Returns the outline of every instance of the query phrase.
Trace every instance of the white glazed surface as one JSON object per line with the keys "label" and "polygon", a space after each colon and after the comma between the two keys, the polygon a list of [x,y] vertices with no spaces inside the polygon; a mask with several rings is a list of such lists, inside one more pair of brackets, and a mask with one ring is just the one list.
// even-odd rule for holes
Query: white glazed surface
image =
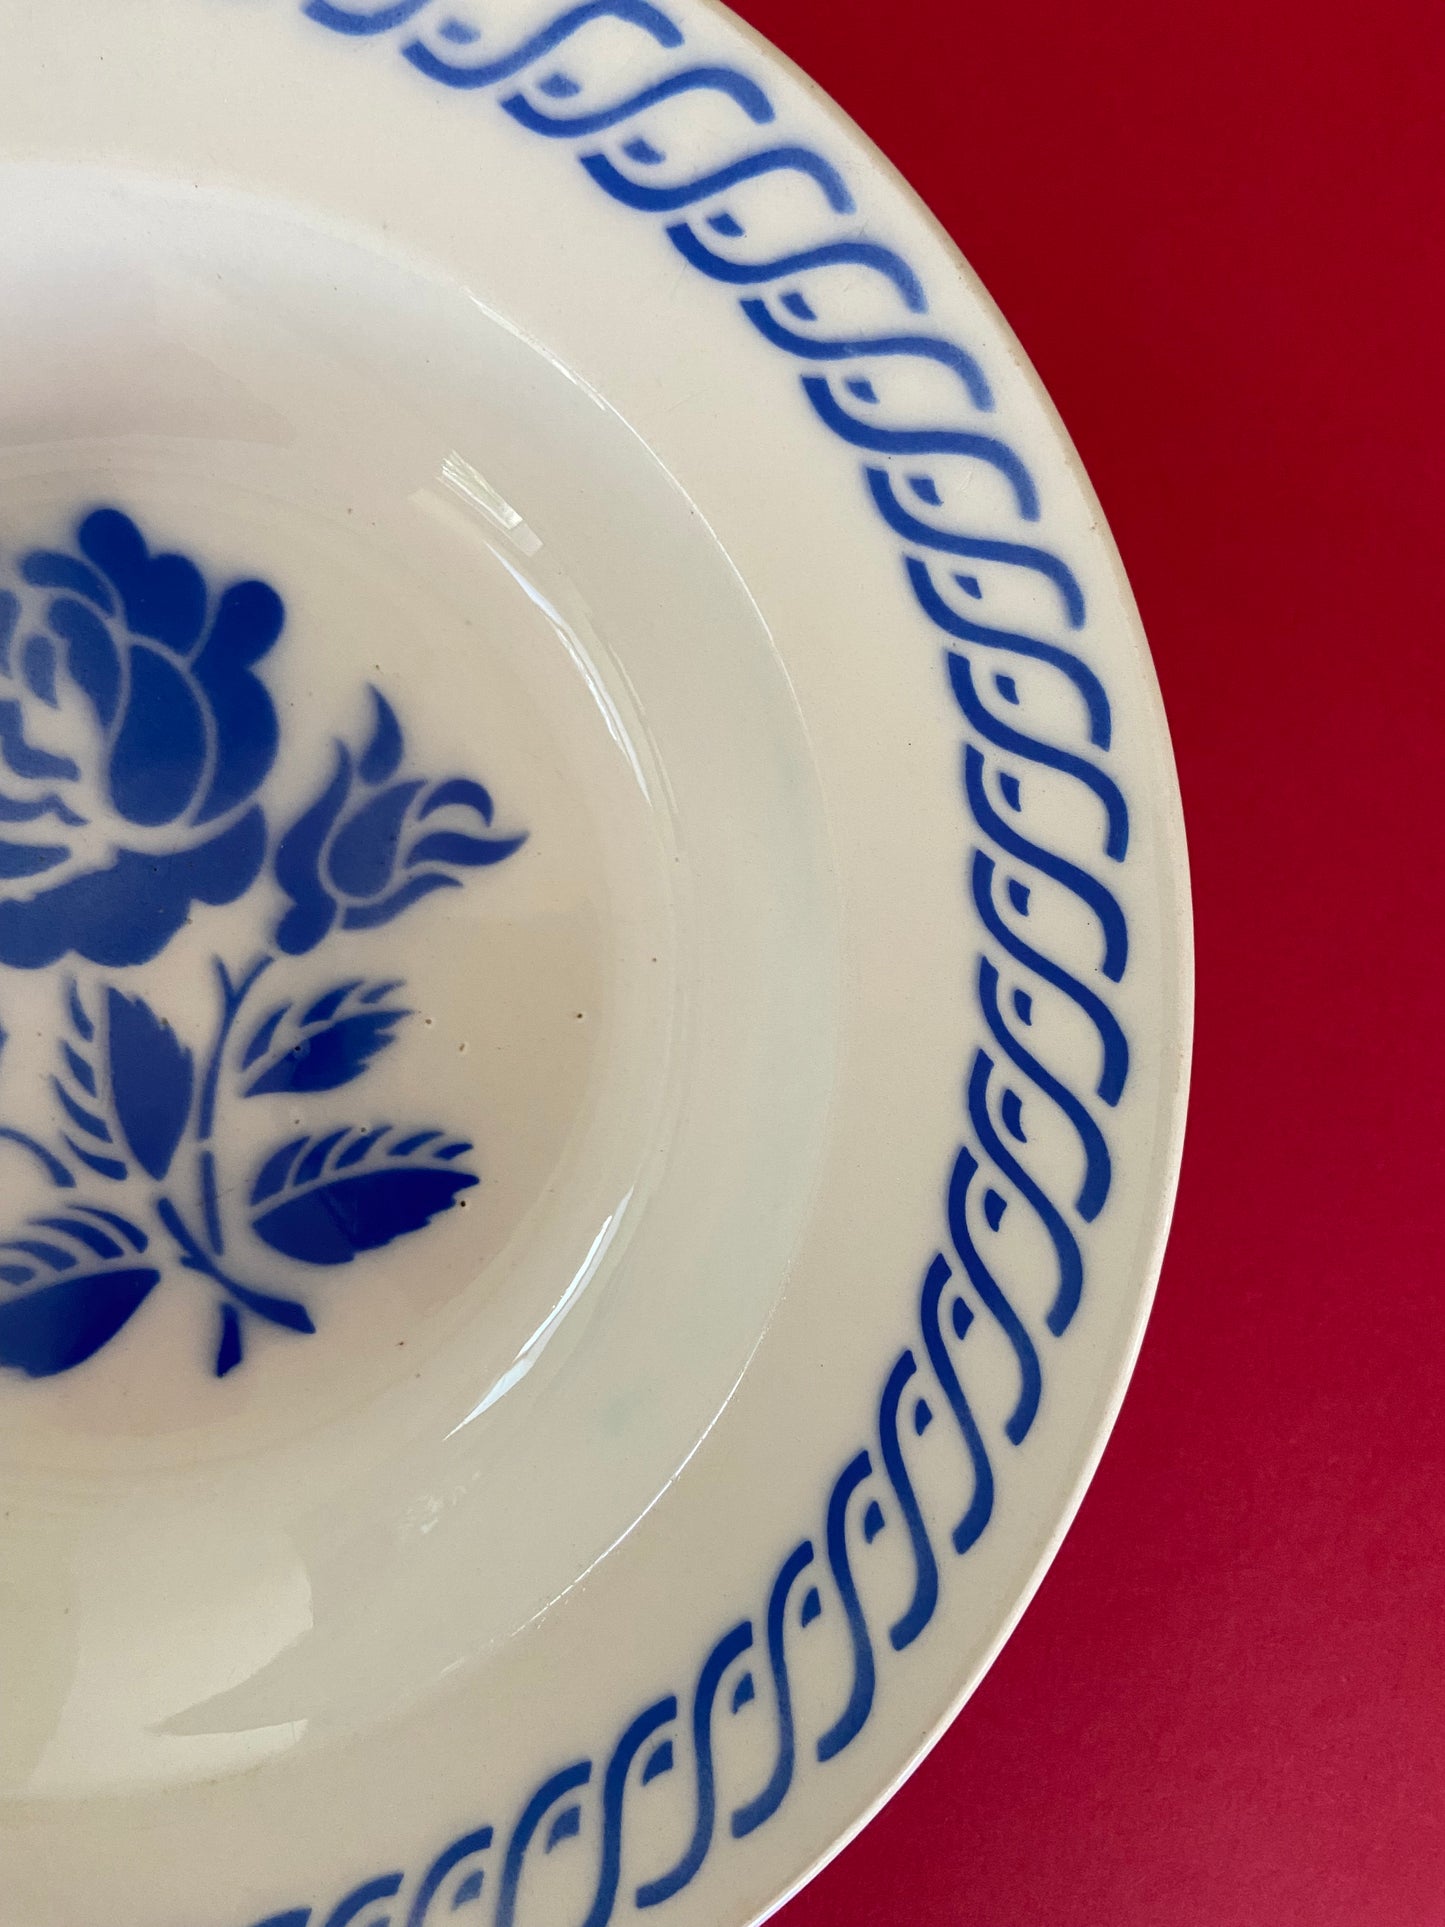
{"label": "white glazed surface", "polygon": [[[655,1918],[732,1927],[762,1913],[893,1785],[997,1649],[1078,1501],[1139,1341],[1176,1171],[1188,1044],[1187,886],[1175,783],[1147,650],[1099,513],[1032,374],[949,246],[832,108],[718,12],[673,4],[681,51],[619,17],[589,19],[564,47],[584,103],[615,101],[684,66],[723,65],[767,89],[777,124],[760,130],[715,90],[683,92],[580,144],[627,168],[621,144],[645,127],[673,183],[787,141],[838,169],[857,208],[840,222],[808,174],[766,173],[700,203],[744,218],[752,259],[865,233],[908,261],[928,294],[928,319],[899,316],[896,289],[858,264],[802,272],[832,333],[938,332],[978,358],[994,396],[987,422],[1037,484],[1041,513],[1024,529],[998,467],[956,454],[886,457],[900,486],[922,463],[945,491],[933,520],[1059,556],[1081,586],[1088,620],[1068,631],[1049,583],[999,562],[975,562],[979,615],[1076,649],[1108,693],[1112,740],[1090,750],[1075,692],[1038,662],[1018,668],[1017,726],[1103,768],[1129,809],[1128,857],[1101,863],[1098,802],[1065,771],[1028,769],[1026,834],[1106,879],[1128,925],[1128,970],[1097,985],[1129,1039],[1129,1078],[1116,1104],[1093,1103],[1098,1037],[1040,986],[1032,1042],[1105,1132],[1111,1187],[1079,1237],[1085,1289],[1066,1332],[1047,1331],[1053,1256],[1020,1204],[995,1235],[1043,1367],[1037,1417],[1014,1445],[1015,1354],[981,1302],[954,1356],[991,1462],[993,1517],[961,1557],[948,1544],[973,1476],[947,1420],[907,1439],[912,1482],[939,1560],[936,1607],[901,1651],[887,1637],[915,1583],[906,1524],[884,1472],[878,1400],[903,1346],[918,1352],[918,1284],[949,1237],[945,1192],[967,1130],[962,1093],[984,1033],[960,748],[972,738],[853,448],[824,428],[797,377],[872,375],[890,424],[961,424],[957,376],[927,358],[800,366],[746,323],[733,288],[689,268],[652,215],[613,200],[577,165],[577,142],[539,138],[497,105],[518,88],[540,111],[556,53],[495,90],[443,86],[403,49],[466,60],[452,17],[510,48],[559,12],[538,0],[420,10],[385,33],[338,34],[288,0],[74,0],[7,10],[12,96],[0,137],[0,561],[69,539],[76,512],[110,501],[221,580],[256,573],[284,594],[288,628],[265,672],[288,732],[273,784],[278,820],[302,806],[334,738],[364,731],[368,682],[394,702],[419,768],[479,775],[528,842],[516,857],[358,941],[348,972],[408,979],[406,1042],[376,1061],[358,1121],[424,1105],[475,1142],[483,1181],[461,1209],[314,1288],[315,1337],[263,1332],[237,1372],[211,1375],[205,1291],[167,1282],[106,1352],[62,1378],[0,1377],[0,1925],[423,1926],[425,1873],[449,1842],[493,1828],[433,1893],[434,1917],[551,1924],[623,1916],[712,1819],[697,1866]],[[123,985],[199,1026],[209,956],[246,950],[248,907],[209,909]],[[766,1625],[774,1575],[804,1537],[817,1553],[786,1636],[796,1765],[766,1825],[727,1827],[776,1767],[780,1726]],[[56,972],[2,971],[0,1100],[44,1082]],[[871,1465],[840,1518],[875,1674],[863,1724],[825,1761],[815,1751],[857,1684],[857,1635],[825,1541],[839,1472],[871,1448]],[[1036,876],[1030,936],[1080,975],[1100,944],[1090,911]],[[1079,1189],[1081,1140],[1063,1112],[1031,1095],[1027,1158],[1052,1196]],[[672,1770],[607,1777],[630,1723],[671,1696]],[[530,1853],[518,1822],[537,1787],[583,1761],[575,1830],[549,1805]],[[709,1650],[746,1621],[701,1732],[693,1715]],[[4,1163],[11,1222],[44,1204],[22,1162]],[[239,1162],[265,1150],[263,1106],[235,1105]],[[809,1579],[823,1611],[794,1631]]]}

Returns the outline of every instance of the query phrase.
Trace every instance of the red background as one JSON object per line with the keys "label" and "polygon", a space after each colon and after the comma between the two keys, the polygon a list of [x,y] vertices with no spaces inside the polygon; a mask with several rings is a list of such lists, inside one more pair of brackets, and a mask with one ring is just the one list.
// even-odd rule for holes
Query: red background
{"label": "red background", "polygon": [[1120,1424],[1073,1532],[1013,1641],[950,1733],[880,1818],[781,1917],[793,1927],[1440,1927],[1445,1920],[1445,1435],[1442,1419],[1441,1105],[1442,411],[1445,48],[1440,0],[1382,0],[1348,9],[1329,0],[907,0],[880,33],[878,0],[734,0],[861,122],[947,224],[1009,318],[1064,415],[1103,501],[1139,599],[1171,717],[1193,857],[1199,984],[1194,1093],[1180,1200],[1157,1308]]}

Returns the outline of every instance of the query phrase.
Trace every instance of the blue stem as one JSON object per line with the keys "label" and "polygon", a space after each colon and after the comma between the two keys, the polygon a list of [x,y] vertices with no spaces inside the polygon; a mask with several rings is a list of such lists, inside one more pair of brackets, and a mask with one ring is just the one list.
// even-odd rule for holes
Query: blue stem
{"label": "blue stem", "polygon": [[225,1247],[224,1230],[220,1212],[215,1160],[210,1148],[201,1150],[199,1161],[199,1172],[206,1232],[212,1251],[218,1256],[223,1255]]}
{"label": "blue stem", "polygon": [[[213,961],[222,1003],[216,1032],[200,1092],[196,1124],[196,1142],[206,1147],[214,1132],[220,1076],[227,1047],[237,1019],[249,993],[275,959],[267,953],[254,961],[238,982],[234,982],[221,959]],[[206,1148],[199,1153],[197,1177],[203,1219],[212,1251],[218,1256],[224,1252],[224,1231],[221,1217],[214,1155]]]}
{"label": "blue stem", "polygon": [[216,959],[215,967],[222,1000],[221,1017],[202,1086],[197,1123],[197,1141],[204,1144],[211,1137],[214,1127],[219,1080],[226,1047],[242,1006],[254,985],[275,960],[268,954],[257,959],[238,982],[234,984],[224,964]]}
{"label": "blue stem", "polygon": [[303,1334],[311,1334],[316,1329],[306,1308],[297,1301],[256,1290],[239,1282],[220,1269],[207,1254],[171,1199],[162,1195],[154,1201],[157,1217],[182,1251],[181,1263],[184,1268],[207,1278],[219,1286],[239,1305],[272,1323]]}

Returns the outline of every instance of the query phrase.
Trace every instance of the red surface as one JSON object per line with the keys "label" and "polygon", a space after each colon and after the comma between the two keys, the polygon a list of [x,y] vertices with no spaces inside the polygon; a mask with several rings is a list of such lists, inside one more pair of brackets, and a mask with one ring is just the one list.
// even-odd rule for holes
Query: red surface
{"label": "red surface", "polygon": [[1194,1093],[1180,1202],[1157,1310],[1113,1444],[1071,1536],[1017,1635],[949,1736],[877,1822],[781,1918],[793,1927],[1440,1927],[1445,1921],[1445,1446],[1442,1412],[1442,748],[1442,421],[1445,14],[1437,0],[1389,0],[1351,9],[1323,0],[1014,0],[992,6],[909,0],[880,37],[876,0],[734,0],[861,122],[950,227],[1018,332],[1063,413],[1103,500],[1143,609],[1171,718],[1191,838],[1200,988]]}

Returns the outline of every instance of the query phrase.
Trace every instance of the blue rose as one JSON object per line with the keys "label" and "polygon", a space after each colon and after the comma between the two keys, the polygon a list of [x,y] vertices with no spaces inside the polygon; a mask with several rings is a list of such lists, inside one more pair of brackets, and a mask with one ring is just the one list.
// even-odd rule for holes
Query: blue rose
{"label": "blue rose", "polygon": [[502,862],[522,846],[525,835],[498,838],[477,833],[490,828],[495,808],[487,789],[471,778],[397,779],[405,744],[394,710],[374,688],[375,721],[370,742],[358,757],[338,742],[335,770],[325,788],[280,840],[274,862],[275,877],[292,901],[275,930],[277,947],[292,956],[310,952],[338,924],[350,931],[384,926],[428,894],[461,884],[457,872]]}
{"label": "blue rose", "polygon": [[271,586],[255,580],[233,583],[213,603],[199,569],[181,554],[152,554],[134,521],[115,509],[98,509],[78,524],[78,554],[37,549],[22,557],[20,573],[29,595],[0,589],[0,962],[19,968],[47,967],[69,952],[109,968],[142,963],[160,953],[197,903],[229,904],[251,887],[265,859],[267,836],[263,811],[251,800],[273,766],[278,744],[276,709],[252,667],[274,646],[284,624],[284,604]]}

